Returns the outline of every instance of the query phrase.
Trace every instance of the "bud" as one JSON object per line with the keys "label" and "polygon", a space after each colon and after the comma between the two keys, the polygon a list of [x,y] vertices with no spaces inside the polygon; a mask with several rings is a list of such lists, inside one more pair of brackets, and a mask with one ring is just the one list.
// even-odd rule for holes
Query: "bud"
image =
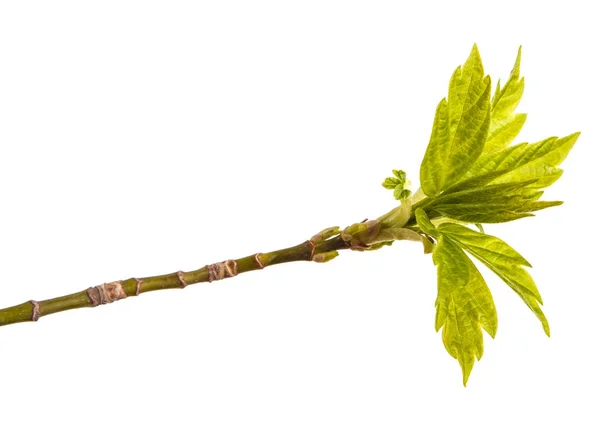
{"label": "bud", "polygon": [[323,230],[318,233],[312,237],[311,237],[310,241],[316,244],[322,243],[324,241],[340,233],[339,226],[333,226],[335,227],[330,227]]}
{"label": "bud", "polygon": [[315,254],[312,260],[313,261],[319,263],[325,263],[333,259],[339,255],[340,254],[336,251],[328,251],[330,252],[319,253]]}
{"label": "bud", "polygon": [[377,220],[369,220],[369,221],[353,224],[343,230],[341,236],[344,241],[350,244],[350,249],[357,249],[361,250],[366,248],[374,242],[381,228],[381,223]]}

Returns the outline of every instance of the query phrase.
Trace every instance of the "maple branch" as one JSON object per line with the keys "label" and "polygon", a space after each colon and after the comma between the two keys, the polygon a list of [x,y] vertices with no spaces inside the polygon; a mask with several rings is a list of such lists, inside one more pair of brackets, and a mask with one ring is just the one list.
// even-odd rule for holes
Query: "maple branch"
{"label": "maple branch", "polygon": [[229,260],[205,266],[197,270],[188,272],[179,271],[174,273],[142,278],[132,278],[125,280],[107,283],[68,295],[42,301],[30,301],[0,310],[0,326],[23,322],[36,321],[41,317],[55,313],[85,307],[94,307],[152,291],[177,288],[185,288],[186,286],[202,282],[210,282],[235,276],[240,273],[262,269],[269,266],[296,261],[308,261],[323,262],[332,257],[332,253],[341,250],[350,248],[349,244],[338,235],[332,238],[319,241],[309,240],[295,246],[266,253],[259,253],[234,260]]}

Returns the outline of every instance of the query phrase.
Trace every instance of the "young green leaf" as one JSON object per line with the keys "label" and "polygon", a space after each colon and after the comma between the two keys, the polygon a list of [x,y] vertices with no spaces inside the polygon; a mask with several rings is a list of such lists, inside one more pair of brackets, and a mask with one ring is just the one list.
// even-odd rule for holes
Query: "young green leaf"
{"label": "young green leaf", "polygon": [[433,207],[439,204],[467,204],[488,202],[492,202],[499,199],[502,200],[511,194],[515,194],[524,188],[536,183],[537,179],[515,182],[511,182],[480,187],[477,187],[456,192],[444,193],[430,200],[427,207]]}
{"label": "young green leaf", "polygon": [[519,48],[516,60],[508,80],[501,89],[499,81],[492,100],[490,125],[488,135],[481,158],[498,151],[509,145],[516,137],[520,131],[526,120],[526,114],[513,114],[521,99],[524,89],[524,80],[520,75],[521,48]]}
{"label": "young green leaf", "polygon": [[433,262],[437,266],[438,280],[438,295],[436,301],[436,316],[435,325],[436,331],[443,327],[442,337],[444,345],[449,354],[459,361],[463,375],[463,384],[466,385],[476,357],[481,360],[483,352],[483,341],[482,328],[494,338],[497,328],[497,315],[492,296],[483,278],[473,263],[458,245],[442,234],[433,252]]}
{"label": "young green leaf", "polygon": [[421,230],[425,233],[431,236],[436,237],[440,234],[430,220],[426,212],[422,208],[418,208],[415,212],[416,221]]}
{"label": "young green leaf", "polygon": [[406,184],[407,186],[406,174],[403,170],[393,170],[394,177],[387,177],[382,184],[384,188],[393,190],[395,199],[400,201],[406,199],[411,195],[411,191],[405,188]]}
{"label": "young green leaf", "polygon": [[525,199],[522,195],[505,197],[505,200],[498,199],[493,202],[486,202],[466,204],[445,204],[437,205],[427,212],[432,213],[432,217],[442,216],[464,222],[475,223],[500,223],[507,222],[535,215],[531,212],[550,207],[561,205],[560,201],[547,202],[543,201],[533,201]]}
{"label": "young green leaf", "polygon": [[517,56],[510,75],[505,85],[500,90],[500,84],[499,80],[496,90],[492,99],[492,119],[494,126],[498,126],[502,121],[512,115],[519,103],[522,97],[524,89],[524,79],[520,75],[520,68],[522,47],[519,47]]}
{"label": "young green leaf", "polygon": [[502,162],[498,163],[497,170],[507,171],[504,175],[494,180],[494,183],[521,181],[525,179],[538,178],[538,182],[532,185],[530,188],[544,188],[554,183],[564,172],[556,167],[562,163],[579,137],[580,133],[575,133],[562,138],[553,137],[539,142],[527,145],[525,148],[516,150]]}
{"label": "young green leaf", "polygon": [[[483,151],[478,161],[484,159],[490,155],[499,151],[506,147],[517,137],[525,123],[527,115],[525,114],[515,114],[508,117],[501,122],[496,122],[494,126],[490,125],[490,129],[488,135]],[[477,162],[473,165],[476,166]]]}
{"label": "young green leaf", "polygon": [[438,105],[435,116],[430,140],[420,170],[421,187],[426,195],[433,196],[438,194],[459,180],[477,159],[483,150],[490,123],[490,96],[491,82],[489,76],[484,77],[484,72],[477,46],[474,45],[470,55],[464,65],[456,69],[450,81],[448,96],[448,100],[444,99]]}
{"label": "young green leaf", "polygon": [[406,181],[406,173],[402,170],[392,170],[392,172],[395,176],[397,178],[402,182],[400,183],[405,183]]}
{"label": "young green leaf", "polygon": [[473,176],[478,171],[489,156],[498,152],[507,147],[517,136],[521,130],[527,118],[527,114],[515,114],[514,111],[521,100],[524,89],[524,80],[520,75],[521,48],[519,48],[516,60],[510,75],[505,85],[501,88],[499,80],[491,104],[491,112],[490,123],[487,138],[482,152],[478,159],[463,177],[463,179]]}
{"label": "young green leaf", "polygon": [[532,216],[531,212],[562,204],[561,202],[556,202],[537,201],[542,192],[529,188],[536,183],[537,179],[518,182],[510,182],[466,189],[461,191],[454,192],[454,188],[434,198],[427,198],[414,206],[421,208],[432,218],[444,217],[465,222],[476,223],[497,223],[510,221],[525,217]]}
{"label": "young green leaf", "polygon": [[438,226],[438,231],[478,259],[495,273],[518,294],[539,319],[546,334],[550,335],[549,324],[540,307],[542,299],[538,289],[530,275],[523,267],[531,267],[530,263],[526,260],[516,251],[506,243],[498,238],[468,228],[464,226],[451,223],[443,223]]}
{"label": "young green leaf", "polygon": [[438,230],[443,234],[450,238],[472,253],[481,255],[489,252],[493,252],[493,262],[501,262],[506,265],[510,265],[531,267],[531,265],[525,258],[506,243],[499,238],[476,231],[462,225],[450,223],[443,223],[438,226]]}
{"label": "young green leaf", "polygon": [[394,190],[394,197],[395,199],[400,201],[405,199],[409,197],[412,191],[405,189],[401,185],[397,185]]}
{"label": "young green leaf", "polygon": [[541,188],[549,186],[562,176],[562,170],[557,168],[565,159],[581,133],[577,132],[562,138],[552,137],[532,144],[522,143],[505,149],[489,157],[479,165],[471,170],[471,177],[458,185],[472,185],[473,180],[477,179],[486,183],[518,182],[535,178],[539,180],[529,188]]}
{"label": "young green leaf", "polygon": [[388,177],[387,177],[382,184],[383,187],[387,189],[395,189],[396,186],[402,183],[398,178]]}

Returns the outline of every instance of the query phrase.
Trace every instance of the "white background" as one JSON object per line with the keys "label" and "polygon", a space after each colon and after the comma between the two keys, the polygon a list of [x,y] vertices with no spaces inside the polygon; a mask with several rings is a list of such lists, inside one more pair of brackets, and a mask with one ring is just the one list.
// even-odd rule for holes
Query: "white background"
{"label": "white background", "polygon": [[563,166],[565,175],[544,198],[565,200],[565,205],[518,222],[488,228],[488,232],[502,237],[533,263],[532,273],[543,295],[553,337],[547,339],[535,317],[510,289],[485,271],[500,316],[496,340],[486,337],[484,358],[474,368],[468,388],[462,386],[459,366],[446,352],[433,328],[436,270],[417,244],[405,243],[373,253],[346,252],[329,264],[293,263],[247,274],[226,281],[151,294],[99,308],[65,312],[31,323],[0,327],[0,421],[113,421],[292,422],[549,421],[598,422],[599,416],[597,225],[598,199],[598,14],[589,2],[506,2],[360,2],[348,1],[258,2],[121,2],[1,2],[0,7],[0,307],[63,295],[108,281],[200,268],[204,264],[298,244],[325,227],[377,217],[396,205],[390,193],[379,186],[392,168],[403,168],[416,183],[436,104],[445,95],[449,77],[477,41],[487,70],[495,79],[507,77],[521,43],[526,90],[519,110],[530,114],[519,141],[532,141],[582,130],[580,140]]}

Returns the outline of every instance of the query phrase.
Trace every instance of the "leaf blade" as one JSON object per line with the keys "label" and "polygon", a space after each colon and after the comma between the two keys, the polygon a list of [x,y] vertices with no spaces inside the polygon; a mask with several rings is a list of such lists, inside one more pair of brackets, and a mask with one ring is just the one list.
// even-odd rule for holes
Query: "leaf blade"
{"label": "leaf blade", "polygon": [[442,338],[445,348],[451,356],[459,361],[463,375],[463,384],[466,385],[476,357],[479,361],[483,354],[483,344],[482,327],[493,339],[497,330],[497,314],[491,293],[480,273],[468,257],[457,244],[442,234],[433,253],[434,263],[437,267],[438,279],[438,295],[436,299],[436,319],[435,323],[436,331],[443,327]]}
{"label": "leaf blade", "polygon": [[448,95],[448,100],[444,99],[439,103],[437,108],[429,144],[422,162],[420,172],[421,186],[426,195],[433,196],[439,193],[459,180],[477,159],[483,150],[490,122],[490,101],[491,81],[489,76],[484,77],[483,66],[475,44],[470,55],[463,66],[456,69],[450,81]]}
{"label": "leaf blade", "polygon": [[442,223],[437,227],[441,232],[448,236],[456,238],[461,244],[470,248],[478,248],[493,251],[500,256],[499,258],[505,257],[509,260],[511,264],[517,264],[522,266],[531,267],[531,265],[524,257],[502,240],[496,237],[483,233],[480,231],[475,231],[465,226],[452,223]]}
{"label": "leaf blade", "polygon": [[497,169],[505,172],[505,174],[494,180],[494,183],[511,182],[521,181],[525,179],[539,178],[538,182],[532,185],[531,188],[541,188],[549,186],[557,180],[562,174],[562,170],[557,168],[565,159],[581,133],[577,132],[561,138],[556,137],[552,137],[533,144],[529,144],[524,148],[509,156],[498,165]]}
{"label": "leaf blade", "polygon": [[420,172],[421,187],[427,196],[432,196],[441,191],[444,182],[442,173],[435,171],[437,166],[443,161],[443,156],[444,152],[442,147],[447,141],[449,133],[449,118],[448,103],[445,98],[441,100],[436,109],[430,140],[424,157],[421,165]]}
{"label": "leaf blade", "polygon": [[519,47],[517,56],[508,80],[502,88],[500,86],[500,81],[498,81],[496,91],[492,99],[490,124],[487,139],[482,153],[478,161],[479,162],[484,158],[505,148],[516,138],[525,123],[527,116],[526,114],[515,114],[514,112],[521,100],[524,90],[524,78],[520,77],[521,47]]}
{"label": "leaf blade", "polygon": [[524,79],[520,75],[520,68],[522,47],[519,47],[516,59],[514,65],[508,80],[502,89],[497,90],[492,101],[492,126],[498,126],[505,119],[512,115],[521,100],[524,90]]}
{"label": "leaf blade", "polygon": [[505,242],[496,237],[478,232],[464,226],[451,223],[445,223],[438,226],[437,230],[474,256],[491,270],[512,289],[513,289],[532,311],[541,323],[545,333],[550,336],[549,324],[540,306],[543,302],[539,291],[531,276],[523,267],[531,267],[530,263]]}
{"label": "leaf blade", "polygon": [[543,188],[549,186],[559,179],[563,172],[558,166],[565,160],[581,133],[576,132],[561,138],[551,137],[535,143],[523,143],[509,147],[494,154],[475,164],[469,172],[469,177],[460,182],[454,189],[459,185],[463,187],[470,187],[483,184],[495,184],[509,182],[516,182],[532,179],[539,180],[529,188]]}
{"label": "leaf blade", "polygon": [[418,225],[423,232],[436,238],[439,234],[435,227],[430,220],[426,212],[422,208],[418,208],[415,212],[415,217]]}
{"label": "leaf blade", "polygon": [[484,149],[481,156],[483,158],[499,151],[511,144],[520,132],[526,121],[527,115],[522,113],[518,114],[515,114],[507,118],[501,123],[496,123],[494,126],[490,125],[490,128]]}

